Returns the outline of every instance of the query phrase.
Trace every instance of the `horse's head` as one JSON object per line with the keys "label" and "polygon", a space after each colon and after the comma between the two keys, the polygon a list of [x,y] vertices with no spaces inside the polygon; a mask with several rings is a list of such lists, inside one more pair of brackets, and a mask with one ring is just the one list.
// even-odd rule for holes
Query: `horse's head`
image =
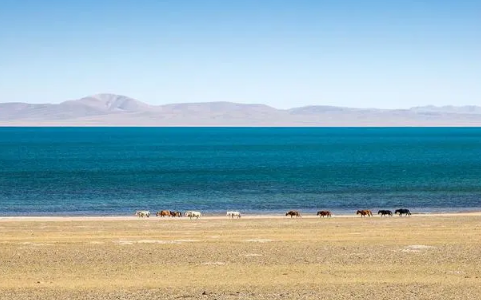
{"label": "horse's head", "polygon": [[363,213],[359,210],[357,210],[356,214],[360,214]]}

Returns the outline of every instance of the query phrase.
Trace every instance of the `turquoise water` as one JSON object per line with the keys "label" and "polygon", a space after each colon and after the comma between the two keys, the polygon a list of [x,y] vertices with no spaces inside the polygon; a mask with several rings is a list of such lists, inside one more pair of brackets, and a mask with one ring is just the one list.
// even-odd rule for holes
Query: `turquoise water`
{"label": "turquoise water", "polygon": [[131,215],[135,209],[200,210],[211,214],[233,209],[254,213],[279,213],[289,209],[300,209],[307,213],[320,209],[329,209],[335,212],[345,212],[362,208],[370,209],[407,207],[416,212],[481,209],[481,128],[0,128],[0,215]]}

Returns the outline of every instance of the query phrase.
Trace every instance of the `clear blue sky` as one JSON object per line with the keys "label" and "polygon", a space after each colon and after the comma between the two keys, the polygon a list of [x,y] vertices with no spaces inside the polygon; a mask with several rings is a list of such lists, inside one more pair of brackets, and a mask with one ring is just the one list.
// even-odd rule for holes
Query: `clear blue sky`
{"label": "clear blue sky", "polygon": [[122,94],[153,104],[180,102],[225,101],[248,103],[264,103],[280,108],[308,105],[331,105],[365,107],[398,108],[430,104],[481,105],[481,1],[407,0],[330,0],[196,0],[90,0],[76,1],[54,0],[0,0],[0,102],[58,102],[103,92]]}

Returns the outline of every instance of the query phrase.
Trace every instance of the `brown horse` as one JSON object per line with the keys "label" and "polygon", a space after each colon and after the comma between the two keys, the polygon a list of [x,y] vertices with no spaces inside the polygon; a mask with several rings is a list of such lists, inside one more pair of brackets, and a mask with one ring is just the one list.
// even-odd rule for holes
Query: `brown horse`
{"label": "brown horse", "polygon": [[182,215],[183,214],[179,211],[170,211],[171,216],[174,217],[181,217]]}
{"label": "brown horse", "polygon": [[356,215],[360,214],[362,218],[363,217],[368,216],[370,217],[373,216],[372,212],[369,210],[357,210]]}
{"label": "brown horse", "polygon": [[182,213],[178,211],[170,211],[170,216],[173,217],[181,217],[182,215]]}
{"label": "brown horse", "polygon": [[297,211],[296,211],[290,210],[292,211],[288,211],[286,214],[286,216],[290,216],[291,218],[295,216],[297,217],[301,217],[300,213]]}
{"label": "brown horse", "polygon": [[318,216],[323,217],[330,217],[332,216],[330,211],[318,211],[317,214]]}
{"label": "brown horse", "polygon": [[165,217],[169,216],[170,218],[171,214],[170,211],[166,210],[162,210],[164,211],[158,211],[156,214],[156,216]]}

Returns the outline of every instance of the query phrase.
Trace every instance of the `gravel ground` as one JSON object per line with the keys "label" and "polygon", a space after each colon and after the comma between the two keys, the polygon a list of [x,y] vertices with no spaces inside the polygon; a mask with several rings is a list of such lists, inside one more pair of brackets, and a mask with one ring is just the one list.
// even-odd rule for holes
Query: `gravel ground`
{"label": "gravel ground", "polygon": [[481,299],[481,215],[460,215],[458,216],[428,216],[380,218],[349,217],[325,219],[258,218],[235,220],[217,218],[197,220],[146,219],[142,220],[83,220],[73,219],[28,221],[20,219],[0,220],[0,299],[321,299]]}

